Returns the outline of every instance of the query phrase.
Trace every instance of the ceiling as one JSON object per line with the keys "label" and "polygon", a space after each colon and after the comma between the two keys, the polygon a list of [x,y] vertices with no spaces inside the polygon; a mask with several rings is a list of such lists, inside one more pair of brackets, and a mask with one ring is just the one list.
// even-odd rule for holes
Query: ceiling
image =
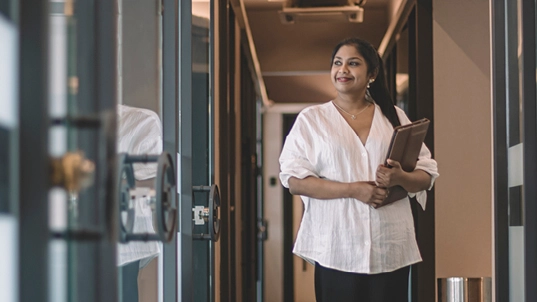
{"label": "ceiling", "polygon": [[314,23],[310,22],[285,25],[280,22],[278,11],[282,9],[283,2],[264,0],[244,0],[245,7],[255,46],[262,76],[267,90],[268,99],[276,103],[310,103],[325,102],[335,96],[335,91],[329,78],[330,59],[333,48],[339,41],[347,37],[356,36],[363,38],[371,42],[374,46],[378,47],[386,32],[392,18],[402,0],[368,0],[364,7],[364,23],[342,23],[332,22]]}

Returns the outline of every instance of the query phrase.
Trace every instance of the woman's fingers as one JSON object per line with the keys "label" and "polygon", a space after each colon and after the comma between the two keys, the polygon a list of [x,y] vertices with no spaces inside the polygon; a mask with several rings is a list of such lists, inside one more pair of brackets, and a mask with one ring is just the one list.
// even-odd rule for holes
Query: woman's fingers
{"label": "woman's fingers", "polygon": [[377,185],[380,187],[385,187],[387,185],[386,180],[386,176],[382,174],[378,174],[377,172],[376,181]]}
{"label": "woman's fingers", "polygon": [[373,192],[372,197],[369,203],[368,204],[372,207],[376,209],[381,206],[388,195],[390,191],[385,188],[380,187],[376,187]]}
{"label": "woman's fingers", "polygon": [[384,188],[380,187],[376,187],[374,191],[373,197],[373,201],[376,203],[380,203],[384,201],[384,200],[387,196],[386,192],[388,191]]}
{"label": "woman's fingers", "polygon": [[388,159],[387,162],[391,167],[397,169],[401,169],[401,166],[399,162],[397,161],[393,161],[395,160]]}
{"label": "woman's fingers", "polygon": [[398,162],[394,161],[392,162],[395,166],[391,168],[388,168],[382,165],[378,166],[376,174],[376,182],[378,186],[385,187],[391,187],[395,185],[396,185],[395,180],[396,177],[400,170],[400,165]]}
{"label": "woman's fingers", "polygon": [[377,185],[380,187],[390,187],[391,185],[390,181],[391,179],[391,175],[389,174],[381,173],[377,173],[376,180]]}

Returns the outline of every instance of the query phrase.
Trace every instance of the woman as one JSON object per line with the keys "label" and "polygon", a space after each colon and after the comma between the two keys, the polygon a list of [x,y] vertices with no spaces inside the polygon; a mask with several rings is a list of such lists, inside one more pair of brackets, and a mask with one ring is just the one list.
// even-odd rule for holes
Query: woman
{"label": "woman", "polygon": [[301,196],[305,206],[305,210],[294,248],[294,253],[315,265],[315,292],[317,301],[353,301],[388,302],[407,301],[409,266],[422,260],[416,243],[409,198],[405,198],[388,205],[384,204],[388,188],[397,185],[403,186],[425,208],[426,190],[431,188],[438,174],[436,162],[431,157],[429,150],[423,145],[416,168],[413,172],[404,172],[398,162],[389,161],[390,168],[383,166],[394,126],[411,123],[402,110],[394,106],[387,88],[382,62],[377,52],[371,44],[361,39],[351,38],[341,42],[335,47],[332,57],[331,78],[338,95],[331,101],[304,109],[298,116],[292,129],[287,137],[280,158],[282,184],[293,194]]}

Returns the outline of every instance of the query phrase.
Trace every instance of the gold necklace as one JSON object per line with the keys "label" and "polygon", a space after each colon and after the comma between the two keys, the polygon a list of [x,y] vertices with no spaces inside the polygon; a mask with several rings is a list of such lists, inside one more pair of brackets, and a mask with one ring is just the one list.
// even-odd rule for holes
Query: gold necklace
{"label": "gold necklace", "polygon": [[361,114],[363,112],[369,107],[371,103],[367,103],[369,104],[359,112],[355,114],[352,114],[348,112],[342,108],[333,101],[332,102],[337,108],[351,116],[352,120],[355,120],[357,115]]}

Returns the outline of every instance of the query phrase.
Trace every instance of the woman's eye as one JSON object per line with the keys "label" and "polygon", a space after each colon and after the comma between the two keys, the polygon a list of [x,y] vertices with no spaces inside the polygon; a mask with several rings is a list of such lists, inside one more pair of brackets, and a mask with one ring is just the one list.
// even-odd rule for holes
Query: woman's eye
{"label": "woman's eye", "polygon": [[334,61],[334,65],[339,66],[341,65],[341,62],[339,61]]}
{"label": "woman's eye", "polygon": [[359,64],[358,62],[350,62],[349,65],[356,66],[360,65]]}

